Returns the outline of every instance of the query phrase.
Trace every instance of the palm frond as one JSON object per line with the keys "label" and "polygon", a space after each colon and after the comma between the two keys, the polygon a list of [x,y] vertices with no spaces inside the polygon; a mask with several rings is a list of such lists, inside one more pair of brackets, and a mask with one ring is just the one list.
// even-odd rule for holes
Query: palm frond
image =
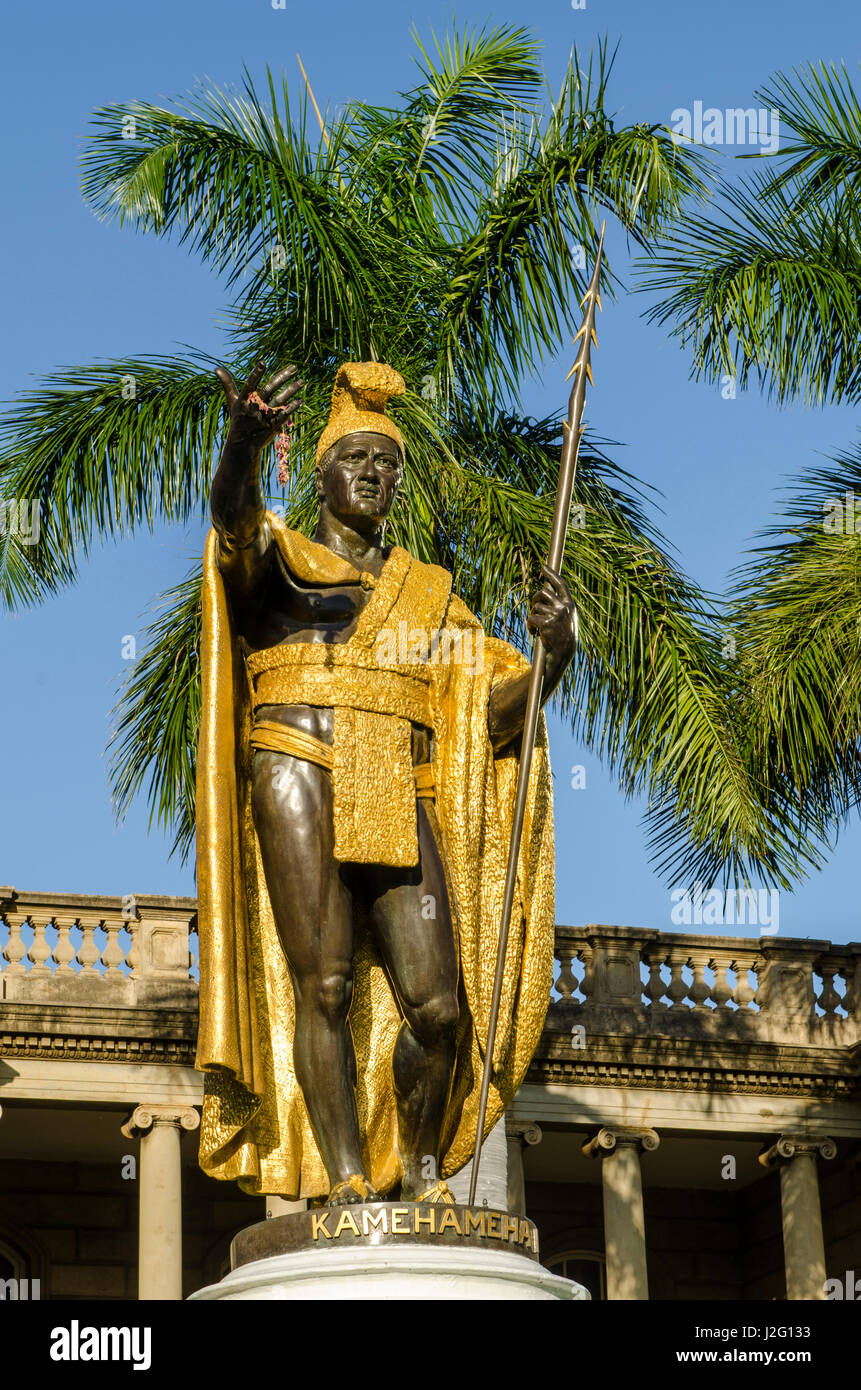
{"label": "palm frond", "polygon": [[[601,214],[606,211],[616,216],[633,240],[642,246],[673,216],[689,194],[703,191],[698,154],[683,150],[664,129],[640,125],[618,128],[604,106],[609,65],[602,49],[596,73],[579,70],[576,53],[567,69],[559,96],[545,122],[512,123],[501,136],[492,185],[476,216],[477,229],[458,248],[445,301],[439,370],[453,378],[459,362],[463,378],[487,377],[497,391],[515,392],[522,373],[561,344],[572,302],[582,296],[588,276],[586,268],[598,236]],[[605,292],[613,282],[606,259]]]}
{"label": "palm frond", "polygon": [[[774,189],[791,190],[796,206],[803,211],[815,203],[832,205],[835,196],[854,198],[861,175],[861,104],[845,65],[838,66],[820,61],[787,74],[777,73],[765,87],[756,93],[757,100],[778,111],[781,124],[780,169],[771,176]],[[787,129],[794,137],[787,142],[785,136]]]}
{"label": "palm frond", "polygon": [[57,535],[50,512],[44,515],[40,497],[10,493],[6,496],[0,495],[0,610],[18,610],[38,604],[53,596],[74,579],[74,570],[61,540]]}
{"label": "palm frond", "polygon": [[254,265],[258,277],[307,269],[301,283],[313,278],[316,286],[315,301],[332,318],[373,287],[361,224],[349,215],[358,204],[344,199],[338,169],[344,124],[334,123],[328,143],[307,135],[308,102],[300,100],[298,120],[293,121],[286,80],[278,94],[273,76],[268,72],[269,106],[265,106],[248,76],[239,92],[205,87],[173,111],[139,102],[100,108],[92,119],[94,130],[83,158],[83,196],[99,215],[164,235],[176,232],[180,240],[234,284]]}
{"label": "palm frond", "polygon": [[861,800],[861,444],[835,458],[828,467],[811,471],[784,505],[782,520],[762,533],[766,544],[754,551],[754,558],[738,571],[733,594],[733,617],[743,678],[749,693],[752,751],[765,776],[787,779],[802,811],[835,827]]}
{"label": "palm frond", "polygon": [[858,400],[861,392],[861,208],[848,206],[799,210],[787,190],[774,188],[768,178],[757,176],[741,189],[725,189],[721,204],[723,220],[700,218],[679,224],[653,258],[640,264],[645,273],[640,289],[663,297],[647,314],[649,320],[674,324],[671,333],[692,350],[692,376],[712,378],[728,372],[744,387],[752,376],[781,403],[800,395],[808,402]]}
{"label": "palm frond", "polygon": [[433,52],[415,35],[418,52],[415,60],[423,80],[419,87],[401,94],[401,105],[394,109],[353,102],[347,108],[352,130],[344,139],[351,153],[352,181],[365,188],[377,204],[382,188],[391,202],[393,221],[404,227],[403,202],[415,209],[423,198],[433,205],[442,226],[449,217],[454,225],[475,214],[476,188],[486,183],[496,147],[500,120],[530,110],[543,81],[537,59],[538,43],[526,30],[503,24],[493,28],[446,34],[442,40],[433,37]]}
{"label": "palm frond", "polygon": [[857,194],[861,163],[861,104],[846,70],[822,63],[786,75],[778,73],[757,97],[772,107],[794,138],[770,155],[741,155],[758,160],[758,170],[737,188],[723,182],[712,217],[690,212],[641,265],[641,290],[660,297],[646,317],[673,325],[671,332],[692,350],[692,376],[712,378],[731,373],[744,387],[751,375],[781,403],[800,396],[810,403],[859,399],[861,372],[859,365],[859,307],[861,303],[861,209]]}
{"label": "palm frond", "polygon": [[160,520],[184,521],[194,514],[203,515],[223,419],[223,396],[212,374],[213,362],[199,354],[195,359],[162,357],[129,359],[61,370],[47,376],[40,385],[22,394],[0,422],[0,490],[7,496],[38,498],[55,554],[64,558],[55,571],[57,582],[74,572],[77,554],[85,554],[93,536],[123,534],[143,525],[150,529]]}

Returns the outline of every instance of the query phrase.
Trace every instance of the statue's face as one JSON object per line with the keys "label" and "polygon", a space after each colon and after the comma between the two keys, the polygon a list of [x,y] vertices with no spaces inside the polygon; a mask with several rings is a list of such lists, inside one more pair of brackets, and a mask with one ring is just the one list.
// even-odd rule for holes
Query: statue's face
{"label": "statue's face", "polygon": [[324,455],[317,470],[317,493],[334,516],[359,530],[375,528],[389,515],[402,475],[403,459],[397,444],[385,435],[371,432],[355,432],[343,437]]}

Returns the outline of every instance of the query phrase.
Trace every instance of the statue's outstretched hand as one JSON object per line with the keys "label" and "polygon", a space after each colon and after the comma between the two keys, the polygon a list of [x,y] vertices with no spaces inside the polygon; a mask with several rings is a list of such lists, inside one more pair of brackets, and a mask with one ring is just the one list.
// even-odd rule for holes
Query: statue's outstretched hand
{"label": "statue's outstretched hand", "polygon": [[266,362],[261,359],[257,363],[243,386],[238,387],[230,371],[221,365],[215,369],[215,374],[223,389],[229,412],[230,423],[228,440],[230,444],[259,451],[271,443],[278,433],[288,427],[291,418],[301,402],[301,392],[304,382],[300,377],[292,380],[297,371],[292,363],[264,381]]}
{"label": "statue's outstretched hand", "polygon": [[566,667],[573,656],[576,644],[576,612],[573,599],[565,582],[560,575],[545,565],[541,565],[541,571],[545,581],[534,597],[527,621],[528,629],[540,636],[546,652],[549,666],[557,669]]}

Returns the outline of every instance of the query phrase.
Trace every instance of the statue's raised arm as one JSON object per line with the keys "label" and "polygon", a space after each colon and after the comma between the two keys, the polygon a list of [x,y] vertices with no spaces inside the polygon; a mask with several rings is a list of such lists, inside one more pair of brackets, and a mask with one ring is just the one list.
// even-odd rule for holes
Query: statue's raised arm
{"label": "statue's raised arm", "polygon": [[248,594],[259,580],[271,542],[266,523],[265,504],[261,483],[261,453],[289,423],[299,404],[303,381],[296,377],[296,367],[291,364],[264,381],[265,361],[257,363],[243,386],[238,387],[230,371],[220,366],[214,372],[224,392],[229,413],[229,428],[211,490],[210,506],[213,525],[218,537],[218,564],[232,589],[238,593]]}

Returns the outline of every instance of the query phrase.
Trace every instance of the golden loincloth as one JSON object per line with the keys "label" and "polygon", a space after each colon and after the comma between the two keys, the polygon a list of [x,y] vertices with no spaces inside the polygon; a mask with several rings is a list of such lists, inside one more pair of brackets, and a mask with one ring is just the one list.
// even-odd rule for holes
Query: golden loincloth
{"label": "golden loincloth", "polygon": [[[333,783],[334,855],[338,862],[413,867],[419,862],[415,788],[412,761],[412,722],[432,727],[429,669],[421,664],[381,666],[375,643],[356,642],[356,634],[346,643],[285,643],[247,655],[245,663],[251,687],[251,702],[254,710],[275,704],[306,705],[333,709],[333,740],[330,752]],[[449,593],[439,582],[431,601],[441,614]],[[381,773],[385,779],[385,796],[380,794]]]}
{"label": "golden loincloth", "polygon": [[[277,721],[255,719],[251,732],[250,745],[256,749],[281,753],[313,763],[332,773],[335,765],[334,747],[304,731]],[[434,799],[434,779],[432,762],[413,764],[412,770],[415,787],[415,796],[419,799]]]}

